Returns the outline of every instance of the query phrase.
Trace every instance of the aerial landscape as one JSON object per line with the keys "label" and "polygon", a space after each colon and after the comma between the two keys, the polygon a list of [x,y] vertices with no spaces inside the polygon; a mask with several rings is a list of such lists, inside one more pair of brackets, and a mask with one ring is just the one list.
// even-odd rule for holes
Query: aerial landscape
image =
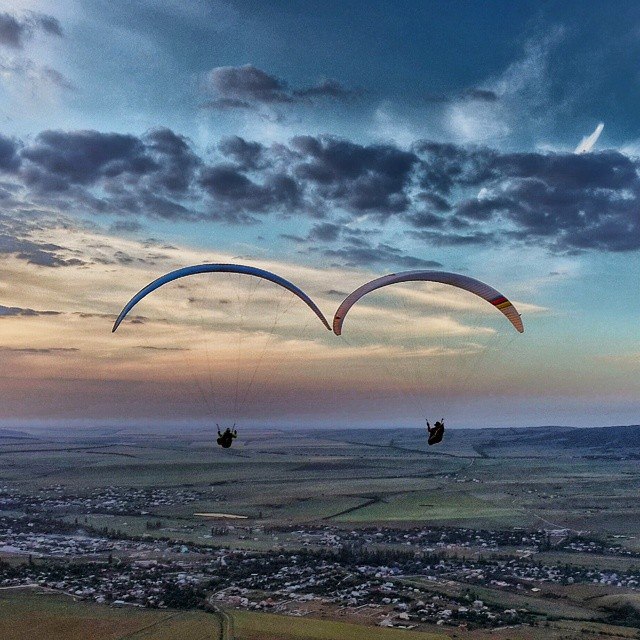
{"label": "aerial landscape", "polygon": [[640,5],[551,0],[282,2],[223,0],[111,2],[92,0],[0,0],[0,640],[490,640],[640,639],[640,136],[636,118],[640,101]]}
{"label": "aerial landscape", "polygon": [[[236,638],[393,638],[383,630],[410,629],[409,638],[447,638],[462,633],[471,638],[637,637],[640,576],[640,476],[640,426],[593,429],[486,429],[453,431],[448,451],[432,451],[419,430],[275,430],[247,433],[245,441],[220,455],[206,430],[152,433],[129,429],[28,430],[4,432],[0,451],[3,458],[0,629],[5,638],[29,610],[36,625],[48,626],[48,637],[84,638],[87,623],[95,625],[95,637],[159,637],[212,638],[227,623]],[[553,446],[542,446],[553,433]]]}

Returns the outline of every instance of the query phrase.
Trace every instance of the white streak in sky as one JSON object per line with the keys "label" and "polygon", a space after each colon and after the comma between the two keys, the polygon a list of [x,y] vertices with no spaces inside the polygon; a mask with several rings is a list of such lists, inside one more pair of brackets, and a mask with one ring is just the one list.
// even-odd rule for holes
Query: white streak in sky
{"label": "white streak in sky", "polygon": [[579,154],[591,152],[593,148],[599,137],[604,127],[604,123],[599,123],[594,131],[591,135],[584,137],[575,149],[574,153]]}

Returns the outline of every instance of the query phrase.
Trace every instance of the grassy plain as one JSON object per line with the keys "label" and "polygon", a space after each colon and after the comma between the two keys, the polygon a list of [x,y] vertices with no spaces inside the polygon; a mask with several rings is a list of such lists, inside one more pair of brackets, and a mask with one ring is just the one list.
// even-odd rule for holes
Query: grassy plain
{"label": "grassy plain", "polygon": [[[640,507],[636,499],[640,488],[640,471],[633,455],[635,440],[626,441],[619,435],[595,438],[564,429],[449,431],[441,447],[427,447],[422,430],[251,431],[242,429],[237,446],[227,452],[216,448],[210,430],[142,433],[134,429],[98,429],[54,430],[30,429],[12,437],[0,438],[0,482],[10,483],[13,490],[27,494],[61,485],[65,491],[85,495],[105,487],[127,488],[192,487],[209,495],[193,503],[154,506],[150,517],[191,520],[197,531],[207,528],[193,519],[193,513],[205,511],[236,513],[271,524],[323,521],[359,526],[375,523],[427,523],[481,527],[545,526],[629,536],[620,543],[637,548],[640,544]],[[130,531],[140,532],[141,523],[131,518]],[[176,538],[181,525],[172,526]]]}
{"label": "grassy plain", "polygon": [[[135,608],[116,608],[75,600],[67,596],[45,593],[32,589],[0,590],[0,637],[4,640],[217,640],[222,632],[218,615],[201,612],[154,611]],[[464,631],[454,628],[414,631],[382,628],[339,621],[307,617],[295,617],[240,611],[234,611],[232,636],[237,640],[445,640],[463,637],[469,640],[563,640],[607,638],[611,640],[625,640],[639,637],[635,629],[592,622],[584,618],[556,620],[538,627],[506,627],[501,629]],[[617,606],[620,602],[611,599],[603,604]]]}
{"label": "grassy plain", "polygon": [[300,618],[286,617],[260,613],[238,612],[234,614],[235,633],[237,640],[446,640],[449,636],[443,633],[429,633],[371,627],[336,621],[323,620],[304,617]]}
{"label": "grassy plain", "polygon": [[130,608],[114,608],[96,604],[78,602],[67,596],[40,593],[29,589],[0,590],[0,639],[5,640],[125,640],[213,640],[218,639],[220,626],[216,615],[201,612],[154,611]]}
{"label": "grassy plain", "polygon": [[339,522],[377,522],[400,521],[421,521],[428,520],[435,523],[444,521],[448,523],[465,522],[472,518],[483,521],[484,526],[489,526],[489,521],[495,524],[508,525],[513,518],[519,515],[516,509],[509,506],[505,507],[463,491],[451,491],[444,489],[430,492],[419,491],[387,496],[378,502],[336,518]]}

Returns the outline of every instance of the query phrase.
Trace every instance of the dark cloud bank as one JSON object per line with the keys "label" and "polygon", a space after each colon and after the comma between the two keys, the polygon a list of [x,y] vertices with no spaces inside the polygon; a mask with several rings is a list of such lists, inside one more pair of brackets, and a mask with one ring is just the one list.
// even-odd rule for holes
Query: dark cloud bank
{"label": "dark cloud bank", "polygon": [[[640,160],[612,151],[578,155],[567,153],[504,153],[492,149],[420,141],[407,150],[388,143],[364,145],[328,136],[297,136],[285,144],[265,145],[233,136],[218,143],[213,160],[199,156],[186,138],[164,128],[139,136],[91,131],[44,131],[27,143],[0,136],[0,169],[2,178],[34,203],[74,211],[119,215],[119,230],[136,230],[144,217],[180,220],[214,220],[230,224],[256,223],[273,216],[298,217],[305,232],[286,237],[330,258],[355,264],[391,263],[410,267],[437,265],[405,255],[360,229],[358,222],[363,216],[381,227],[391,219],[407,234],[429,245],[478,246],[531,243],[562,253],[596,250],[617,252],[640,250]],[[19,254],[38,264],[56,259],[56,247],[30,246],[27,240],[0,236],[0,252]],[[283,100],[281,85],[267,82],[260,92],[263,99]]]}
{"label": "dark cloud bank", "polygon": [[344,101],[357,97],[360,93],[349,89],[334,79],[325,79],[315,85],[298,89],[292,89],[287,82],[252,65],[248,64],[243,66],[224,66],[211,69],[205,76],[205,91],[213,95],[212,99],[206,102],[203,106],[222,110],[237,109],[255,110],[261,105],[280,105],[307,102],[325,98]]}
{"label": "dark cloud bank", "polygon": [[0,318],[13,317],[29,317],[52,316],[61,315],[61,312],[53,311],[47,311],[35,310],[30,308],[12,307],[0,305]]}
{"label": "dark cloud bank", "polygon": [[74,257],[68,257],[66,249],[56,244],[34,241],[28,238],[29,234],[15,225],[7,225],[4,221],[0,226],[0,255],[5,254],[12,255],[30,264],[49,267],[76,266],[85,265],[84,261]]}

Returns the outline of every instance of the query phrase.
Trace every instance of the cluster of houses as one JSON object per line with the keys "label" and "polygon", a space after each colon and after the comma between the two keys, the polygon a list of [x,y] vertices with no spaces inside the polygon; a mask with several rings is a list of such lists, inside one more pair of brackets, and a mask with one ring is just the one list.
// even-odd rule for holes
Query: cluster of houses
{"label": "cluster of houses", "polygon": [[[611,542],[574,535],[569,531],[488,530],[457,527],[375,527],[343,528],[330,524],[275,526],[254,522],[213,525],[199,545],[179,539],[181,531],[167,529],[153,511],[216,498],[208,489],[178,488],[139,489],[103,488],[81,496],[68,495],[60,485],[26,498],[0,487],[0,587],[35,584],[101,603],[122,606],[194,608],[211,597],[232,607],[305,615],[320,606],[371,616],[378,625],[409,628],[424,623],[439,625],[489,627],[527,622],[532,616],[525,610],[499,608],[481,601],[471,593],[476,585],[523,593],[539,592],[546,584],[599,584],[634,591],[640,589],[640,569],[617,571],[540,561],[539,552],[550,550],[608,555],[640,557],[637,553]],[[128,536],[118,532],[101,534],[69,515],[73,514],[138,515],[157,518],[160,539]],[[269,551],[231,550],[216,545],[232,537],[238,543],[266,539],[276,542]],[[447,585],[467,585],[468,592],[454,596]],[[2,563],[2,556],[23,556],[24,563]]]}
{"label": "cluster of houses", "polygon": [[[215,600],[231,607],[296,615],[304,615],[321,607],[333,606],[373,618],[379,626],[388,627],[411,628],[421,623],[456,626],[464,626],[471,623],[475,626],[490,627],[532,621],[532,615],[527,611],[490,606],[468,594],[460,597],[435,593],[428,587],[421,588],[407,584],[400,578],[394,579],[389,576],[397,572],[387,567],[377,567],[376,578],[369,575],[370,567],[360,567],[354,575],[337,563],[323,562],[315,567],[286,565],[268,577],[253,573],[238,584],[224,587],[215,593]],[[272,589],[268,592],[263,589],[267,580],[273,580]]]}
{"label": "cluster of houses", "polygon": [[[0,587],[35,584],[114,606],[171,607],[189,608],[202,605],[210,593],[229,606],[258,610],[268,610],[303,615],[319,605],[355,612],[365,609],[375,615],[376,623],[385,626],[410,626],[422,623],[490,627],[526,621],[532,617],[526,611],[496,607],[481,602],[471,594],[474,586],[486,586],[524,593],[538,591],[546,584],[596,583],[635,590],[640,587],[640,572],[616,572],[566,565],[538,564],[530,557],[504,559],[490,556],[473,559],[444,554],[391,550],[385,552],[354,544],[337,549],[263,552],[241,551],[149,540],[113,539],[67,534],[16,533],[0,528],[0,541],[5,553],[31,554],[23,564],[0,563]],[[447,593],[446,584],[467,584],[470,592],[455,597]],[[304,535],[319,535],[307,530]]]}
{"label": "cluster of houses", "polygon": [[0,489],[0,511],[22,511],[28,513],[44,512],[54,514],[66,513],[101,514],[117,515],[148,514],[154,509],[192,503],[198,500],[217,501],[222,500],[205,489],[185,488],[126,488],[109,486],[95,490],[85,495],[70,494],[67,489],[58,484],[25,496],[13,491]]}
{"label": "cluster of houses", "polygon": [[618,544],[606,544],[598,540],[592,540],[579,537],[567,541],[561,547],[563,551],[579,553],[588,553],[592,554],[620,556],[640,558],[640,553],[624,547]]}
{"label": "cluster of houses", "polygon": [[536,563],[535,556],[523,558],[494,559],[478,561],[462,560],[454,558],[442,559],[437,563],[425,566],[424,570],[435,575],[478,585],[486,584],[520,591],[531,588],[530,584],[584,584],[589,583],[636,589],[640,586],[640,568],[625,572],[615,572],[602,569],[590,568],[575,565]]}
{"label": "cluster of houses", "polygon": [[[403,545],[419,548],[430,546],[442,547],[447,545],[470,548],[495,549],[502,547],[525,547],[537,550],[548,544],[549,534],[543,530],[528,531],[523,529],[503,530],[491,530],[450,527],[414,527],[401,529],[385,527],[365,527],[352,530],[326,525],[327,526],[291,529],[303,542],[325,546],[334,546],[344,544],[367,544]],[[269,529],[273,531],[287,531],[282,527]]]}

